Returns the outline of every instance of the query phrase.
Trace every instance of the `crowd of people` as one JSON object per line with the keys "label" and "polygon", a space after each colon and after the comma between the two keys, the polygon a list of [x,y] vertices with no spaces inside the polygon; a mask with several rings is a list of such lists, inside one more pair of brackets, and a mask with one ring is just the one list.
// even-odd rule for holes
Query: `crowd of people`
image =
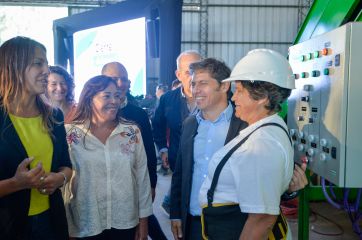
{"label": "crowd of people", "polygon": [[[157,155],[161,161],[163,168],[170,168],[173,173],[171,186],[162,203],[162,208],[169,214],[171,229],[174,239],[292,239],[285,219],[280,210],[280,200],[296,197],[296,192],[308,184],[304,173],[306,165],[293,165],[293,151],[286,124],[278,113],[294,87],[294,76],[287,60],[276,51],[265,49],[257,49],[250,52],[232,70],[223,62],[213,58],[204,58],[194,50],[182,52],[176,60],[176,78],[168,92],[168,86],[163,84],[157,86],[155,94],[157,98],[155,110],[150,118],[130,93],[130,82],[126,67],[118,62],[105,63],[99,74],[86,81],[77,104],[74,98],[75,83],[73,77],[62,66],[48,66],[45,47],[33,39],[18,36],[6,41],[0,46],[0,239],[31,240],[43,240],[86,239],[95,240],[122,239],[143,240],[149,238],[159,240],[167,239],[153,213],[152,203],[155,197],[157,181]],[[235,89],[231,92],[232,83]]]}

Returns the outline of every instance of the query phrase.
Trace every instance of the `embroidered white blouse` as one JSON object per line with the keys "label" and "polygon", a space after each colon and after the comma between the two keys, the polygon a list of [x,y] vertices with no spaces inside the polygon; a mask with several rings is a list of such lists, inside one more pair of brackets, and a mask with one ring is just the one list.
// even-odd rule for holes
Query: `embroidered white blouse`
{"label": "embroidered white blouse", "polygon": [[147,167],[147,160],[139,128],[134,125],[120,123],[113,131],[107,140],[104,144],[88,131],[86,125],[75,125],[67,124],[66,127],[70,154],[74,172],[71,180],[65,189],[64,198],[70,236],[75,237],[81,237],[92,236],[100,233],[106,229],[114,228],[119,229],[127,229],[135,227],[138,223],[140,218],[147,217],[152,214],[152,204],[149,177]]}

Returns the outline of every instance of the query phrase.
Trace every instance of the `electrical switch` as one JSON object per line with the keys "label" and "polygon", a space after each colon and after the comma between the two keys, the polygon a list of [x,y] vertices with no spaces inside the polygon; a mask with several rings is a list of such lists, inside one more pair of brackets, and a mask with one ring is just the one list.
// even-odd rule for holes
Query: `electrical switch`
{"label": "electrical switch", "polygon": [[314,55],[314,58],[318,58],[319,56],[319,51],[315,51],[313,55]]}
{"label": "electrical switch", "polygon": [[329,142],[325,139],[321,139],[320,141],[320,145],[324,147],[327,147],[328,143]]}
{"label": "electrical switch", "polygon": [[329,75],[329,69],[327,68],[326,67],[323,71],[324,75]]}
{"label": "electrical switch", "polygon": [[304,145],[302,144],[298,144],[297,148],[299,152],[300,151],[304,151]]}
{"label": "electrical switch", "polygon": [[322,55],[326,56],[327,54],[328,56],[328,48],[324,48],[323,50],[322,48]]}
{"label": "electrical switch", "polygon": [[321,153],[320,155],[320,159],[321,161],[325,161],[329,160],[329,155],[328,155],[325,153]]}
{"label": "electrical switch", "polygon": [[311,73],[312,77],[318,77],[320,74],[321,73],[317,70],[313,70]]}
{"label": "electrical switch", "polygon": [[310,149],[309,148],[307,152],[309,156],[313,156],[315,154],[315,150],[311,148]]}
{"label": "electrical switch", "polygon": [[303,96],[305,97],[301,97],[301,101],[305,102],[309,102],[309,97],[307,96]]}

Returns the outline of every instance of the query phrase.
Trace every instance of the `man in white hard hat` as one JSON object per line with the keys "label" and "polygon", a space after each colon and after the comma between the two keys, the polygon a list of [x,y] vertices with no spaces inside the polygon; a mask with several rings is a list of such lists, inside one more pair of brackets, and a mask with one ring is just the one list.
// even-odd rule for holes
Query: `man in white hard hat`
{"label": "man in white hard hat", "polygon": [[[207,176],[201,187],[199,197],[200,205],[204,207],[202,211],[205,220],[203,233],[211,239],[224,239],[226,235],[231,239],[267,239],[280,212],[280,197],[288,188],[289,183],[293,184],[293,151],[286,124],[277,114],[280,109],[281,103],[287,99],[294,87],[294,76],[287,60],[282,55],[272,50],[258,49],[248,53],[234,68],[229,78],[225,79],[222,83],[235,82],[236,88],[232,99],[235,103],[235,115],[241,120],[247,122],[248,127],[240,131],[239,135],[215,153],[209,163]],[[280,236],[273,236],[278,239],[284,239],[286,234],[281,232]]]}

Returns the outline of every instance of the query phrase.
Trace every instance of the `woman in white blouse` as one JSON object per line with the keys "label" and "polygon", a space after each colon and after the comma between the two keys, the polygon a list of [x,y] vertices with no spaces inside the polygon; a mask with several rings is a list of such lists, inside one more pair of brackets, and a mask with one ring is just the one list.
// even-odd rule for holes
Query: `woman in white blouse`
{"label": "woman in white blouse", "polygon": [[66,190],[65,200],[70,236],[85,239],[147,239],[147,217],[152,214],[152,204],[146,156],[139,128],[135,125],[124,121],[119,117],[120,93],[115,81],[111,77],[101,76],[93,77],[84,85],[73,123],[66,125],[67,133],[67,139],[70,149],[71,158],[74,169],[73,177]]}
{"label": "woman in white blouse", "polygon": [[[237,63],[228,79],[223,80],[223,82],[235,82],[235,90],[232,99],[235,104],[235,116],[248,123],[248,127],[240,131],[239,135],[214,154],[208,165],[208,175],[201,188],[199,198],[201,206],[205,206],[203,212],[207,226],[204,233],[211,239],[238,239],[242,240],[257,239],[287,239],[289,230],[286,235],[283,228],[279,232],[272,230],[275,222],[280,212],[280,197],[287,190],[293,174],[293,150],[291,141],[288,134],[287,127],[282,118],[277,115],[280,110],[280,106],[289,96],[295,85],[294,75],[288,62],[284,56],[272,50],[266,49],[256,49],[251,51]],[[211,211],[217,212],[218,216],[226,216],[216,223],[220,229],[216,230],[214,218],[208,217]]]}

